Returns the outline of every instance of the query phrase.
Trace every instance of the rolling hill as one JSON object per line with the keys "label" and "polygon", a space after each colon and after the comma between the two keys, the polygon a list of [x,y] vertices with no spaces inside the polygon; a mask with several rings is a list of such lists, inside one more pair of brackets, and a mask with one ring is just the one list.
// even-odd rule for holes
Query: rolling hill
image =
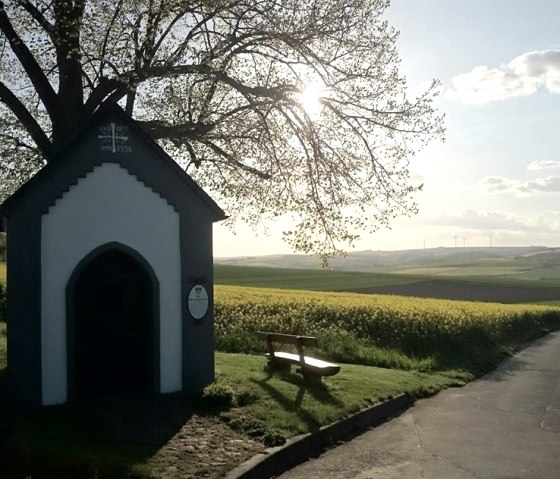
{"label": "rolling hill", "polygon": [[264,287],[356,292],[509,303],[560,302],[560,248],[524,247],[437,248],[433,249],[393,251],[367,251],[353,252],[332,261],[328,270],[321,269],[317,258],[305,255],[277,255],[256,257],[220,258],[215,259],[216,283],[221,284],[233,284]]}
{"label": "rolling hill", "polygon": [[[352,252],[343,257],[335,258],[328,267],[335,271],[347,271],[453,277],[480,277],[534,281],[557,282],[560,286],[560,248],[531,247],[503,247],[441,248],[393,251],[366,251]],[[320,269],[320,261],[313,256],[292,254],[294,255],[280,255],[228,258],[215,258],[215,264],[277,268],[304,269]]]}

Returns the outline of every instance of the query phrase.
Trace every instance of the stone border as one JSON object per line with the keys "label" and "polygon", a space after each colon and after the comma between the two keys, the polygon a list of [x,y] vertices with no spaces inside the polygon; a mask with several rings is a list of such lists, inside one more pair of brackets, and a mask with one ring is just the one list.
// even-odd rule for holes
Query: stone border
{"label": "stone border", "polygon": [[347,418],[322,428],[317,432],[297,436],[291,439],[283,446],[268,449],[262,454],[255,456],[226,474],[225,479],[259,479],[275,477],[313,457],[319,456],[325,449],[356,436],[370,427],[381,423],[409,408],[415,401],[414,397],[406,393],[359,412]]}

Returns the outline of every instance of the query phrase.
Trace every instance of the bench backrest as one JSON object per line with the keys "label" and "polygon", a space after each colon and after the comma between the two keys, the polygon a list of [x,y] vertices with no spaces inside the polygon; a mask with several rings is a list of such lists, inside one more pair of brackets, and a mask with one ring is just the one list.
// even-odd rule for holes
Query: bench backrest
{"label": "bench backrest", "polygon": [[317,340],[315,337],[307,336],[303,336],[284,334],[264,332],[259,331],[257,334],[259,339],[269,342],[275,342],[288,344],[292,344],[301,346],[312,347],[317,346]]}

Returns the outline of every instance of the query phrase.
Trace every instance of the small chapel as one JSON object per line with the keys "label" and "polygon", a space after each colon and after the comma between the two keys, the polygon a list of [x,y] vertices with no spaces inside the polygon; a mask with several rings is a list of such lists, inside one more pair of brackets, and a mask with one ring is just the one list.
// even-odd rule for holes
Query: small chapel
{"label": "small chapel", "polygon": [[212,224],[226,218],[223,211],[149,135],[120,108],[116,107],[97,113],[79,136],[0,206],[0,217],[4,218],[7,236],[8,317],[8,380],[13,400],[34,405],[55,405],[77,400],[128,394],[160,394],[199,390],[214,380],[213,275]]}

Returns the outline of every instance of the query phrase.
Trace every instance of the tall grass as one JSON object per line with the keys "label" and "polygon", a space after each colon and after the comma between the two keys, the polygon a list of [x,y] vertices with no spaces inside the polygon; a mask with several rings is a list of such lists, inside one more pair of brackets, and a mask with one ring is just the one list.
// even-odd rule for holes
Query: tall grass
{"label": "tall grass", "polygon": [[215,327],[218,349],[227,352],[259,353],[264,351],[264,345],[255,337],[258,330],[317,336],[322,348],[315,353],[338,361],[378,366],[425,370],[459,368],[476,371],[486,369],[487,363],[494,363],[506,348],[536,338],[543,329],[560,326],[560,309],[553,307],[464,302],[391,296],[312,292],[248,288],[229,286],[216,286]]}

